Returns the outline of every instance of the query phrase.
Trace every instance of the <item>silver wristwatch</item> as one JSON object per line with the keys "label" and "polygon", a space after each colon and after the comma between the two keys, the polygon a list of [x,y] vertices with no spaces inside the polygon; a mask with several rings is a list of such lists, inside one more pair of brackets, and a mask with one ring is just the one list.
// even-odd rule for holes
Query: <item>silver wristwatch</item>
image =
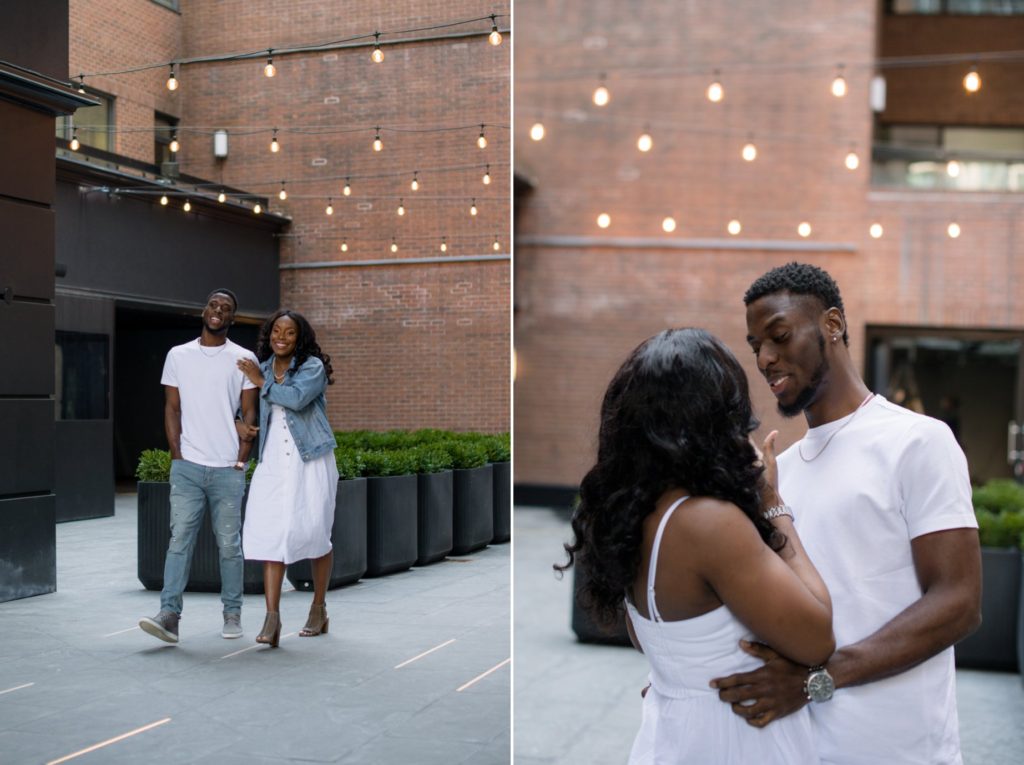
{"label": "silver wristwatch", "polygon": [[833,696],[835,689],[834,679],[823,665],[809,668],[807,677],[804,683],[803,690],[808,700],[820,703],[830,700]]}

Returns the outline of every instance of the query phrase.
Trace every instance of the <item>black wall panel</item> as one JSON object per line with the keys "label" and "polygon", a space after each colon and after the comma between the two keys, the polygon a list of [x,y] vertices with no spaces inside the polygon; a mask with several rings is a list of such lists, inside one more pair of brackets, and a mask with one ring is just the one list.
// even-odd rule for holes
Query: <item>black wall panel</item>
{"label": "black wall panel", "polygon": [[54,295],[54,257],[55,249],[54,216],[52,209],[15,203],[0,198],[0,237],[5,255],[0,261],[0,293],[9,286],[13,298],[31,298],[52,299]]}
{"label": "black wall panel", "polygon": [[4,423],[3,429],[6,436],[0,439],[0,496],[52,490],[54,478],[54,457],[53,448],[54,430],[53,401],[40,397],[39,399],[0,399],[0,422]]}
{"label": "black wall panel", "polygon": [[57,496],[57,522],[112,516],[114,512],[113,435],[112,420],[68,420],[56,422],[56,448],[57,466],[55,492]]}
{"label": "black wall panel", "polygon": [[54,390],[54,326],[55,312],[53,304],[21,302],[16,301],[8,305],[0,301],[0,335],[3,339],[3,354],[7,362],[3,366],[5,373],[0,375],[0,395],[51,395]]}
{"label": "black wall panel", "polygon": [[53,592],[56,591],[55,496],[49,495],[0,499],[0,602]]}

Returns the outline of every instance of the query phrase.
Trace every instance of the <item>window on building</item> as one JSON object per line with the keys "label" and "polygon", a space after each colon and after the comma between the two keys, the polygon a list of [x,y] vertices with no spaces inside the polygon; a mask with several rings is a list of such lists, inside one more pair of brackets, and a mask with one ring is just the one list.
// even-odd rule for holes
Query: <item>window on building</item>
{"label": "window on building", "polygon": [[100,102],[97,106],[84,107],[77,110],[74,115],[57,117],[56,136],[70,142],[77,129],[77,137],[81,144],[106,151],[113,151],[114,97],[109,95],[89,90],[86,95]]}
{"label": "window on building", "polygon": [[108,395],[109,355],[110,338],[107,334],[64,331],[56,331],[56,418],[62,420],[105,419],[109,417]]}
{"label": "window on building", "polygon": [[1024,15],[1024,0],[888,0],[888,10],[890,14],[901,15]]}
{"label": "window on building", "polygon": [[1024,128],[1000,128],[906,125],[881,125],[877,128],[873,152],[872,183],[877,186],[913,188],[1000,191],[1024,191]]}
{"label": "window on building", "polygon": [[154,118],[154,131],[155,165],[160,166],[166,162],[177,162],[176,158],[169,147],[179,122],[177,118],[157,112]]}

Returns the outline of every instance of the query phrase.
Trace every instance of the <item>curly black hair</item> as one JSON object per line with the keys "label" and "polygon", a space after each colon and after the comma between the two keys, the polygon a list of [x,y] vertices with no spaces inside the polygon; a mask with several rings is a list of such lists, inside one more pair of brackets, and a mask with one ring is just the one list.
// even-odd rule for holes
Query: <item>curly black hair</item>
{"label": "curly black hair", "polygon": [[[784,291],[799,295],[811,295],[821,302],[823,309],[837,308],[845,319],[845,311],[838,286],[829,274],[819,267],[803,263],[791,262],[785,265],[772,269],[754,281],[744,295],[744,304],[748,305],[762,297]],[[848,346],[848,335],[844,325],[842,340]]]}
{"label": "curly black hair", "polygon": [[736,504],[750,518],[767,544],[776,550],[785,545],[785,537],[763,518],[759,488],[763,472],[748,435],[760,425],[752,411],[746,375],[733,354],[722,342],[703,329],[688,328],[665,330],[637,347],[611,380],[601,407],[597,462],[581,481],[580,498],[571,522],[576,540],[564,546],[569,562],[553,567],[562,573],[577,562],[585,574],[580,587],[580,603],[599,623],[612,624],[621,610],[623,596],[639,572],[644,520],[667,489],[684,488],[692,495],[713,497]]}
{"label": "curly black hair", "polygon": [[310,324],[301,313],[288,309],[280,309],[265,321],[260,330],[257,342],[256,355],[261,363],[265,361],[274,355],[270,343],[271,332],[275,322],[282,317],[287,317],[294,321],[298,328],[298,336],[294,353],[295,363],[288,373],[293,374],[311,356],[317,358],[322,362],[329,385],[334,383],[333,376],[333,370],[329,355],[323,353],[317,342],[315,332]]}

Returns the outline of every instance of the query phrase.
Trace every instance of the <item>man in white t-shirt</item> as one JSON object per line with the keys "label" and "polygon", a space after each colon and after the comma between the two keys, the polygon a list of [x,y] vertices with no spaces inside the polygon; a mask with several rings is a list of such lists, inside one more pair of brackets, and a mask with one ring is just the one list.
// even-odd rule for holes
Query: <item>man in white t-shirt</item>
{"label": "man in white t-shirt", "polygon": [[172,459],[170,479],[171,536],[166,557],[160,612],[153,618],[140,619],[140,628],[166,642],[177,643],[183,592],[188,581],[192,555],[206,508],[210,510],[212,524],[219,551],[224,625],[221,633],[224,638],[241,638],[240,612],[242,603],[244,562],[241,549],[241,506],[245,485],[245,469],[253,441],[240,441],[234,421],[240,407],[244,422],[253,426],[257,415],[257,389],[238,368],[237,361],[243,358],[256,362],[255,354],[226,339],[237,309],[237,299],[232,291],[220,288],[210,293],[202,315],[203,330],[198,338],[168,351],[161,381],[165,388],[165,429]]}
{"label": "man in white t-shirt", "polygon": [[837,650],[824,666],[807,668],[786,660],[764,645],[743,643],[744,649],[766,661],[761,669],[714,680],[721,698],[752,725],[763,726],[810,703],[823,764],[895,763],[933,765],[961,763],[955,691],[953,646],[980,624],[980,550],[965,458],[946,424],[895,405],[868,391],[849,354],[846,318],[838,288],[828,274],[815,266],[791,263],[760,276],[746,293],[748,340],[783,416],[805,415],[809,429],[805,437],[779,456],[780,496],[792,507],[801,541],[828,586],[832,599]]}

